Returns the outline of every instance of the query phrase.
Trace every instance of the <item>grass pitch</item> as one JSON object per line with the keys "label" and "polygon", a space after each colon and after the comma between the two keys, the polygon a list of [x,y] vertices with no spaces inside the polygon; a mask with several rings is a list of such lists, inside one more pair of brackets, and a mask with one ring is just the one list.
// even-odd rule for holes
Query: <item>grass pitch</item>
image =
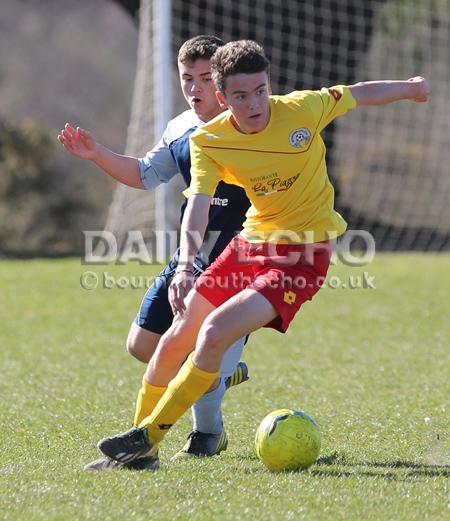
{"label": "grass pitch", "polygon": [[[191,426],[188,413],[167,436],[162,449],[162,469],[156,473],[116,471],[93,474],[82,472],[83,465],[99,455],[95,445],[99,438],[128,428],[134,412],[134,402],[144,368],[124,352],[125,337],[143,294],[144,276],[156,273],[158,269],[134,265],[90,268],[77,260],[0,262],[0,285],[1,405],[0,518],[7,520],[206,520],[274,519],[345,520],[439,520],[448,516],[449,440],[449,337],[450,295],[449,255],[378,255],[375,262],[362,268],[334,267],[330,274],[342,283],[367,271],[377,289],[325,289],[299,313],[286,336],[266,329],[253,334],[243,357],[250,367],[251,381],[227,392],[223,410],[230,441],[228,450],[218,457],[202,461],[168,461],[184,442]],[[304,409],[321,425],[323,434],[321,459],[308,472],[271,474],[256,457],[253,447],[254,432],[261,419],[271,410],[283,407]],[[136,276],[125,288],[86,290],[80,286],[80,275],[94,270],[102,280],[104,270],[124,287],[127,283],[123,276]]]}

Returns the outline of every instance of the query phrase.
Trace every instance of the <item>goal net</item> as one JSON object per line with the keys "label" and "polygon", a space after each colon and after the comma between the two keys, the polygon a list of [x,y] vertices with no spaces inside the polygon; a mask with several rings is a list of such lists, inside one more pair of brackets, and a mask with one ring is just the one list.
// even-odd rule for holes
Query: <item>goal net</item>
{"label": "goal net", "polygon": [[[350,84],[359,81],[379,79],[403,79],[417,75],[426,76],[430,81],[432,93],[429,103],[421,105],[405,102],[383,107],[365,108],[352,112],[328,127],[323,134],[327,145],[327,161],[329,173],[336,190],[336,207],[344,215],[351,229],[366,229],[374,235],[378,249],[443,251],[450,249],[450,110],[448,101],[450,80],[450,0],[317,0],[313,1],[281,0],[172,0],[172,46],[174,71],[177,51],[183,41],[198,34],[215,34],[227,41],[234,39],[254,39],[263,45],[272,64],[271,76],[274,93],[284,94],[296,89],[314,89],[335,84]],[[174,102],[174,111],[183,110],[181,93]],[[121,224],[136,222],[132,215],[126,218],[122,215]],[[173,185],[174,192],[179,192],[179,185]]]}

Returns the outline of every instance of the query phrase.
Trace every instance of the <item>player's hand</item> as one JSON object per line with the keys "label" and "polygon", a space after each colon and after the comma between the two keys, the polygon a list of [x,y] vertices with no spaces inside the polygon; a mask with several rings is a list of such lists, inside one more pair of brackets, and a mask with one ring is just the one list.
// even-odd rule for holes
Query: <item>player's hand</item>
{"label": "player's hand", "polygon": [[176,272],[171,281],[169,288],[169,302],[174,314],[181,314],[185,311],[186,307],[184,303],[185,298],[194,285],[195,277],[193,273],[189,271],[180,271]]}
{"label": "player's hand", "polygon": [[422,103],[427,101],[430,93],[430,89],[428,81],[424,78],[420,76],[416,76],[407,80],[409,82],[413,84],[412,94],[409,99],[413,101]]}
{"label": "player's hand", "polygon": [[79,158],[91,160],[95,158],[97,151],[97,143],[91,134],[91,133],[79,127],[75,129],[70,123],[66,123],[64,128],[57,137],[60,142],[68,152]]}

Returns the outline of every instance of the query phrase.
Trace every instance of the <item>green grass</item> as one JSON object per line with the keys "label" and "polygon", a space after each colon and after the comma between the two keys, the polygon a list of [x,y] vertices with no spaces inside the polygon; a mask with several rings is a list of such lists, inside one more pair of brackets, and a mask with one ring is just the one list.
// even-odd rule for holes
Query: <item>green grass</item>
{"label": "green grass", "polygon": [[[251,381],[228,392],[223,408],[230,442],[227,452],[208,461],[168,462],[183,442],[190,429],[189,414],[167,435],[162,452],[162,468],[158,473],[109,472],[90,474],[82,472],[82,466],[99,455],[95,445],[98,439],[129,427],[144,367],[127,355],[124,346],[128,329],[144,291],[140,289],[112,289],[82,290],[79,276],[89,268],[77,260],[0,262],[1,427],[0,518],[10,520],[101,520],[236,520],[240,519],[377,520],[438,520],[448,516],[449,440],[448,408],[449,388],[449,336],[450,296],[449,255],[378,255],[374,263],[361,269],[335,266],[331,273],[342,278],[366,271],[375,277],[376,289],[323,289],[313,302],[304,307],[285,336],[267,329],[253,334],[244,355],[251,372]],[[258,461],[253,448],[254,432],[260,420],[271,410],[282,407],[300,408],[310,413],[321,425],[323,434],[322,457],[308,472],[272,474]],[[133,265],[95,268],[117,276],[155,273],[157,269]]]}

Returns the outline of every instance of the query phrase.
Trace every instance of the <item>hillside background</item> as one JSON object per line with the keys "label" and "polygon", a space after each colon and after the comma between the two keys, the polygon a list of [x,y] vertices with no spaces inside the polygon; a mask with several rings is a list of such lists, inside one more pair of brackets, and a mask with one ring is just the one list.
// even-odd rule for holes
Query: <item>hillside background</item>
{"label": "hillside background", "polygon": [[59,130],[67,120],[91,130],[97,139],[115,151],[124,152],[135,71],[138,28],[132,18],[116,2],[104,0],[3,0],[0,6],[0,254],[73,253],[79,249],[82,239],[80,229],[102,229],[115,184],[90,164],[73,158],[64,151],[55,138]]}

